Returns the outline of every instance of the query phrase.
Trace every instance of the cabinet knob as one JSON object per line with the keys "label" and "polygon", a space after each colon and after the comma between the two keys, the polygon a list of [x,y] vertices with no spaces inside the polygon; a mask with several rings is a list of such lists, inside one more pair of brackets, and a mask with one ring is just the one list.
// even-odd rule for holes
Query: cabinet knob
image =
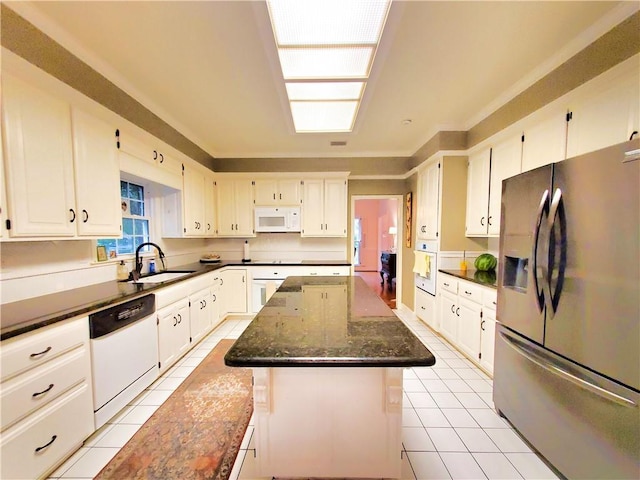
{"label": "cabinet knob", "polygon": [[482,331],[485,331],[484,324],[485,326],[485,320],[483,320],[482,319],[481,324],[480,326]]}
{"label": "cabinet knob", "polygon": [[485,226],[484,221],[485,217],[484,216],[482,217],[481,218],[480,222],[482,226]]}
{"label": "cabinet knob", "polygon": [[460,316],[459,313],[460,308],[459,307],[455,310],[457,311],[455,312],[458,317]]}
{"label": "cabinet knob", "polygon": [[83,209],[82,211],[84,216],[83,223],[87,223],[88,221],[89,215],[87,211]]}
{"label": "cabinet knob", "polygon": [[153,152],[153,159],[156,160],[157,160],[158,156],[158,153],[155,149]]}
{"label": "cabinet knob", "polygon": [[181,319],[181,314],[178,314],[178,324],[181,323],[182,317]]}
{"label": "cabinet knob", "polygon": [[163,163],[164,159],[164,157],[162,153],[160,153],[160,163]]}
{"label": "cabinet knob", "polygon": [[491,227],[492,223],[491,222],[492,216],[489,216],[488,219],[488,225],[490,225]]}
{"label": "cabinet knob", "polygon": [[178,322],[176,316],[174,316],[173,318],[174,320],[174,325],[173,323],[174,328],[176,326]]}
{"label": "cabinet knob", "polygon": [[70,221],[70,223],[72,223],[74,222],[76,218],[76,214],[74,210],[73,209],[69,209],[69,211],[72,215],[72,217]]}

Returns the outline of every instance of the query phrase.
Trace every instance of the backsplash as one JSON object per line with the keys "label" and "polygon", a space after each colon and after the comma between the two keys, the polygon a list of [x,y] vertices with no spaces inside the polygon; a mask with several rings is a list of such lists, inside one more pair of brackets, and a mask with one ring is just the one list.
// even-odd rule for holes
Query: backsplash
{"label": "backsplash", "polygon": [[[94,242],[87,240],[64,240],[59,241],[13,242],[1,243],[2,253],[0,260],[0,303],[7,303],[93,284],[115,280],[118,260],[101,263],[95,261]],[[260,234],[249,241],[252,260],[347,260],[347,242],[345,238],[302,238],[298,234],[285,233],[281,234]],[[167,268],[175,268],[185,264],[197,262],[203,253],[212,252],[218,253],[224,261],[238,261],[242,259],[244,239],[151,239],[165,251]],[[133,269],[133,258],[126,261],[128,270]],[[142,272],[148,268],[146,261]]]}

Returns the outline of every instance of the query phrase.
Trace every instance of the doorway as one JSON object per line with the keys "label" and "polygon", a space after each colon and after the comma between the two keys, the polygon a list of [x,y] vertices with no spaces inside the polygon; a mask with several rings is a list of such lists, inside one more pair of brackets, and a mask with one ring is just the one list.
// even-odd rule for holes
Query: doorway
{"label": "doorway", "polygon": [[[392,308],[396,308],[396,298],[401,295],[401,275],[402,215],[403,199],[402,195],[363,195],[352,196],[351,215],[352,222],[351,229],[351,247],[354,275],[361,277],[374,292]],[[384,269],[381,260],[384,252],[386,261]],[[390,258],[394,266],[390,269],[387,265]]]}

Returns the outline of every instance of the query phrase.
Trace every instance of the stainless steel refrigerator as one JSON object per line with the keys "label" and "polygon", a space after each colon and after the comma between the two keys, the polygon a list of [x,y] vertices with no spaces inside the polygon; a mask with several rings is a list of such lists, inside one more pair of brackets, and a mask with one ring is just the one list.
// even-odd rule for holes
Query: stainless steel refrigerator
{"label": "stainless steel refrigerator", "polygon": [[494,370],[494,402],[498,411],[565,477],[578,478],[640,479],[640,139],[535,169],[503,181],[495,361]]}

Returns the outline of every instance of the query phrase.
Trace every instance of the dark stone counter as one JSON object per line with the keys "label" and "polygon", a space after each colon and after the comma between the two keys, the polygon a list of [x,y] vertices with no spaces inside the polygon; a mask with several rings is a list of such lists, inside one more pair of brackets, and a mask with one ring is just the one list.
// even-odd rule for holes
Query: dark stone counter
{"label": "dark stone counter", "polygon": [[465,270],[467,271],[457,270],[439,269],[440,272],[448,274],[464,280],[470,281],[486,287],[497,288],[497,274],[495,271],[489,272],[474,270]]}
{"label": "dark stone counter", "polygon": [[238,261],[226,261],[218,263],[196,263],[175,267],[171,266],[169,270],[178,271],[193,271],[193,273],[180,278],[156,284],[137,284],[114,281],[106,282],[0,305],[0,341],[70,318],[94,311],[144,295],[173,284],[225,267],[257,266],[262,265],[271,266],[275,264],[285,266],[350,266],[349,262],[329,261],[278,262],[268,261],[257,261],[245,263]]}
{"label": "dark stone counter", "polygon": [[230,366],[253,367],[306,367],[310,366],[333,367],[388,367],[431,366],[435,364],[435,357],[374,292],[358,277],[288,277],[237,340],[225,357],[225,363]]}

